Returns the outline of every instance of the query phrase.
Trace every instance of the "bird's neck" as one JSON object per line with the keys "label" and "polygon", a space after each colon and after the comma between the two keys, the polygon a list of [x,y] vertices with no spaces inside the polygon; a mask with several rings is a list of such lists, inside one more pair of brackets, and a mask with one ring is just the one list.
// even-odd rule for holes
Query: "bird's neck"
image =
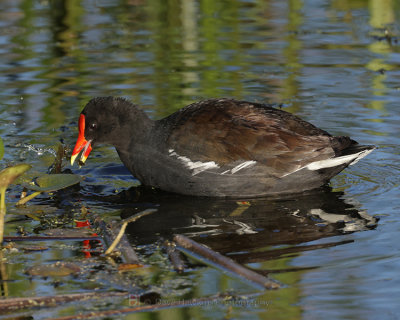
{"label": "bird's neck", "polygon": [[119,112],[117,131],[114,135],[112,143],[116,148],[118,152],[125,152],[134,149],[135,145],[146,144],[149,142],[151,136],[151,132],[154,125],[154,121],[148,117],[146,113],[135,105],[128,103],[125,105],[121,105]]}
{"label": "bird's neck", "polygon": [[147,116],[144,111],[135,106],[126,113],[125,112],[126,118],[120,121],[120,128],[117,139],[113,143],[118,153],[121,160],[136,178],[142,181],[141,170],[141,159],[146,158],[148,154],[149,147],[151,149],[153,138],[152,140],[152,135],[155,122]]}
{"label": "bird's neck", "polygon": [[125,130],[130,133],[130,138],[139,143],[145,143],[149,138],[151,134],[152,129],[154,125],[154,121],[148,117],[146,113],[142,110],[135,106],[129,114],[128,112],[128,119],[124,122],[124,126],[128,129]]}

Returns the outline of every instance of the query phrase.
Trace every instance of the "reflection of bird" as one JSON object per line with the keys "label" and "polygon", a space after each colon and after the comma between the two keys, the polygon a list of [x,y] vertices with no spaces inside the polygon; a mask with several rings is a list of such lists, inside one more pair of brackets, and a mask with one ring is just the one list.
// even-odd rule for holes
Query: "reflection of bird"
{"label": "reflection of bird", "polygon": [[298,192],[315,188],[322,185],[349,165],[356,162],[373,150],[374,146],[362,146],[348,137],[335,137],[307,122],[287,112],[273,108],[268,105],[228,99],[211,99],[192,104],[163,119],[156,121],[150,120],[143,111],[128,101],[120,98],[93,98],[85,107],[79,119],[79,136],[71,158],[72,164],[79,153],[84,148],[81,161],[85,161],[94,143],[109,143],[114,145],[123,163],[143,184],[182,194],[221,197],[251,197],[274,194]]}
{"label": "reflection of bird", "polygon": [[254,227],[249,224],[236,220],[228,221],[230,220],[223,219],[222,221],[225,223],[229,223],[235,225],[237,225],[239,228],[234,231],[239,235],[244,234],[253,234],[258,232],[254,230]]}
{"label": "reflection of bird", "polygon": [[343,232],[353,232],[375,227],[378,219],[371,216],[361,210],[357,212],[358,214],[357,216],[353,216],[345,214],[346,213],[338,214],[330,213],[318,208],[319,209],[312,209],[308,212],[312,215],[321,219],[325,223],[331,223],[329,224],[338,223],[343,223],[344,225],[342,229]]}
{"label": "reflection of bird", "polygon": [[[209,245],[218,251],[225,251],[234,248],[246,250],[261,245],[297,244],[344,233],[372,229],[377,226],[378,219],[359,209],[360,205],[352,199],[345,198],[343,192],[334,192],[328,187],[321,188],[295,195],[252,199],[239,202],[233,199],[223,199],[185,196],[163,192],[155,189],[140,186],[128,189],[116,194],[105,196],[95,196],[91,194],[84,197],[88,201],[99,201],[122,210],[120,215],[124,219],[148,208],[156,208],[157,212],[147,216],[143,217],[134,223],[128,225],[127,232],[140,244],[151,243],[161,238],[171,238],[173,234],[180,233],[196,237],[201,242]],[[257,233],[237,235],[239,230],[243,227],[233,221],[238,221],[248,226]],[[236,215],[238,207],[247,208],[240,213]],[[323,217],[317,215],[317,213],[325,213]]]}

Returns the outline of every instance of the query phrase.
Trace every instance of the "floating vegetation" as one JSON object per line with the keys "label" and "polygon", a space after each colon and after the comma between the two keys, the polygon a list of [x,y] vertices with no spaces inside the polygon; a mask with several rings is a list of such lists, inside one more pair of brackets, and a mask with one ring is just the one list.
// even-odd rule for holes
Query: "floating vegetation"
{"label": "floating vegetation", "polygon": [[67,262],[58,261],[51,264],[46,264],[34,266],[26,269],[25,273],[31,276],[48,277],[63,277],[81,272],[81,268],[77,265],[73,263]]}
{"label": "floating vegetation", "polygon": [[[43,192],[52,192],[69,187],[78,183],[81,181],[81,177],[74,174],[64,174],[59,173],[55,174],[46,174],[37,178],[35,182],[23,184],[25,188],[35,191],[31,194],[26,196],[26,191],[24,190],[19,201],[18,200],[17,205],[21,205],[32,199]],[[18,164],[18,165],[7,167],[0,172],[0,244],[3,244],[4,230],[4,222],[6,211],[5,193],[9,185],[15,181],[20,176],[33,166],[26,164]],[[54,171],[56,172],[60,172],[62,167],[62,159],[65,155],[64,147],[61,145],[58,150],[55,160]],[[4,155],[4,145],[2,140],[0,137],[0,161]]]}
{"label": "floating vegetation", "polygon": [[0,137],[0,160],[3,158],[4,154],[4,145],[2,140]]}
{"label": "floating vegetation", "polygon": [[37,196],[44,192],[52,192],[60,190],[71,186],[77,184],[82,180],[79,175],[71,174],[47,174],[41,176],[37,178],[35,182],[29,183],[24,183],[23,186],[27,189],[35,191],[31,194],[20,199],[17,203],[17,205],[22,205]]}
{"label": "floating vegetation", "polygon": [[7,187],[17,179],[21,175],[31,168],[31,165],[21,164],[15,166],[9,167],[5,169],[0,172],[0,195],[1,199],[0,208],[0,244],[4,243],[3,242],[4,226],[4,222],[6,211],[5,195]]}

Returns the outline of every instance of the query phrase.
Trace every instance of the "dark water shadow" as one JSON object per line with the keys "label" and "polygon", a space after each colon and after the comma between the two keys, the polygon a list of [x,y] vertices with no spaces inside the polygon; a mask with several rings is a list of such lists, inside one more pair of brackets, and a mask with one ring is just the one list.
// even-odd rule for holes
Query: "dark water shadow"
{"label": "dark water shadow", "polygon": [[102,201],[121,207],[121,217],[126,218],[138,212],[148,208],[155,208],[159,211],[142,218],[128,226],[127,233],[131,241],[137,245],[146,245],[165,239],[171,239],[173,235],[179,233],[187,235],[221,253],[231,256],[242,263],[262,261],[288,254],[346,243],[348,241],[333,243],[306,245],[301,244],[323,238],[376,228],[378,220],[360,209],[361,205],[345,196],[343,192],[333,192],[328,186],[304,194],[275,198],[242,199],[238,200],[214,199],[182,196],[144,188],[133,188],[124,191],[119,194],[107,197],[102,197]]}

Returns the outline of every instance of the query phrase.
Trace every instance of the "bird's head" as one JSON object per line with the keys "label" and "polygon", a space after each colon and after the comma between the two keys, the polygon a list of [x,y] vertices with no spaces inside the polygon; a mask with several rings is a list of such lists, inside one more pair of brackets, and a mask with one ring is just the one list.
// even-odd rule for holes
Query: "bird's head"
{"label": "bird's head", "polygon": [[81,151],[80,163],[84,163],[92,150],[92,146],[96,143],[109,143],[115,145],[121,140],[119,129],[127,122],[127,113],[124,107],[132,104],[126,100],[121,98],[107,97],[98,97],[90,100],[84,108],[79,117],[78,132],[78,138],[71,156],[71,164],[72,166]]}

